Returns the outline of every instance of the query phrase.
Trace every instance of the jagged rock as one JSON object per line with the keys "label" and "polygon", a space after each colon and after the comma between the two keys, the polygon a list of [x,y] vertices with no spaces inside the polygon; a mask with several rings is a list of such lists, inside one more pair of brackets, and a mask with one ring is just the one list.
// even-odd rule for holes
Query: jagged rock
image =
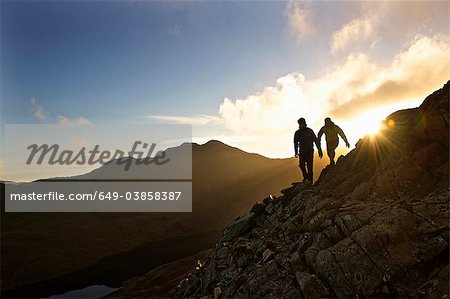
{"label": "jagged rock", "polygon": [[268,276],[272,276],[276,274],[278,270],[277,264],[275,260],[271,260],[267,263],[266,267],[266,271]]}
{"label": "jagged rock", "polygon": [[434,141],[440,143],[448,150],[449,144],[448,142],[449,138],[449,105],[448,107],[449,89],[450,81],[445,84],[443,88],[434,92],[426,98],[419,108],[423,116],[421,126],[418,126],[427,141]]}
{"label": "jagged rock", "polygon": [[372,186],[373,185],[367,182],[363,182],[357,186],[350,195],[350,200],[352,201],[363,200],[367,199],[367,198],[370,193]]}
{"label": "jagged rock", "polygon": [[337,225],[332,225],[323,230],[323,234],[325,235],[328,240],[334,244],[345,238],[344,234],[343,234],[342,230],[339,229]]}
{"label": "jagged rock", "polygon": [[299,291],[295,286],[290,285],[286,287],[285,287],[283,291],[282,297],[285,298],[301,298],[301,295]]}
{"label": "jagged rock", "polygon": [[435,279],[433,279],[426,282],[426,283],[419,288],[419,293],[422,295],[428,295],[434,290],[438,287],[439,283],[439,281]]}
{"label": "jagged rock", "polygon": [[224,234],[223,241],[229,241],[236,237],[237,237],[244,233],[251,227],[254,213],[249,213],[243,216],[242,216],[235,221],[231,224],[224,230]]}
{"label": "jagged rock", "polygon": [[313,238],[312,243],[310,248],[315,248],[313,249],[322,250],[331,247],[333,244],[326,236],[324,233],[320,232],[313,234]]}
{"label": "jagged rock", "polygon": [[302,235],[301,234],[300,239],[298,249],[297,249],[299,253],[302,253],[306,251],[306,250],[310,245],[311,244],[310,233],[306,233]]}
{"label": "jagged rock", "polygon": [[269,222],[269,226],[270,224],[273,228],[278,222],[278,218],[276,214],[272,214],[267,220]]}
{"label": "jagged rock", "polygon": [[283,212],[283,208],[280,206],[278,206],[276,210],[276,213],[279,218],[282,218],[284,216]]}
{"label": "jagged rock", "polygon": [[282,193],[284,195],[290,193],[294,190],[294,187],[291,187],[283,189],[279,192]]}
{"label": "jagged rock", "polygon": [[221,287],[217,287],[215,288],[214,289],[214,299],[218,299],[221,298],[222,292]]}
{"label": "jagged rock", "polygon": [[346,236],[350,236],[352,232],[357,230],[358,229],[362,226],[362,224],[359,219],[352,215],[348,213],[344,212],[339,214],[335,217],[335,222],[340,229]]}
{"label": "jagged rock", "polygon": [[263,256],[262,261],[265,262],[271,258],[271,256],[272,258],[274,253],[269,249],[267,249],[263,252]]}
{"label": "jagged rock", "polygon": [[268,214],[272,214],[274,210],[272,203],[270,203],[266,206],[265,210]]}
{"label": "jagged rock", "polygon": [[292,263],[297,265],[301,263],[301,259],[299,253],[296,251],[292,253],[289,258]]}
{"label": "jagged rock", "polygon": [[242,268],[246,266],[250,261],[249,257],[244,255],[245,256],[241,256],[237,261],[237,266]]}
{"label": "jagged rock", "polygon": [[263,199],[263,204],[266,205],[273,201],[274,199],[275,201],[275,197],[273,195],[269,195],[269,196]]}
{"label": "jagged rock", "polygon": [[216,256],[218,259],[222,259],[228,257],[229,251],[228,246],[223,245],[218,247],[216,252]]}
{"label": "jagged rock", "polygon": [[256,202],[250,211],[250,213],[252,213],[256,216],[262,215],[261,214],[264,212],[265,208],[264,204],[262,204],[258,202],[257,203]]}
{"label": "jagged rock", "polygon": [[[335,218],[334,217],[338,212],[338,211],[334,209],[328,210],[324,209],[319,211],[308,219],[309,218],[304,218],[303,221],[303,229],[306,231],[322,231],[321,227],[325,228],[332,224],[332,222],[330,223],[331,219]],[[323,223],[326,222],[325,224]]]}
{"label": "jagged rock", "polygon": [[418,258],[420,262],[426,262],[431,261],[438,256],[443,253],[448,254],[449,250],[449,246],[448,241],[445,240],[440,236],[427,240],[424,244],[422,244],[419,250],[419,253]]}
{"label": "jagged rock", "polygon": [[301,292],[304,298],[308,299],[309,298],[320,298],[329,297],[330,294],[326,286],[322,282],[316,275],[303,272],[296,272],[295,274],[296,280],[299,286]]}

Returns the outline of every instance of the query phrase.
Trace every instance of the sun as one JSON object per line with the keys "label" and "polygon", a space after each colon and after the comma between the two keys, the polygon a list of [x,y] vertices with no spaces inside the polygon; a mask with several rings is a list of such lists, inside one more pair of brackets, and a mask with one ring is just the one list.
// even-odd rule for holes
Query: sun
{"label": "sun", "polygon": [[370,135],[372,136],[378,134],[381,128],[381,121],[375,120],[373,121],[371,121],[364,124],[363,129],[366,133],[366,135]]}
{"label": "sun", "polygon": [[367,113],[351,121],[351,125],[352,135],[357,136],[359,139],[367,135],[371,136],[375,136],[380,132],[382,125],[381,126],[383,117],[375,113]]}

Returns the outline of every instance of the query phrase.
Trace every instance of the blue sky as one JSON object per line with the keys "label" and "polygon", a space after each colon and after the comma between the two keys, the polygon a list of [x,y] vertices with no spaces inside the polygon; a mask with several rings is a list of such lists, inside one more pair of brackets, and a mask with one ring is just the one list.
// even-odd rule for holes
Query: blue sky
{"label": "blue sky", "polygon": [[144,111],[157,114],[168,113],[182,114],[215,112],[224,96],[243,96],[273,81],[279,76],[303,64],[308,69],[309,59],[300,62],[291,41],[281,34],[285,28],[284,4],[273,2],[264,3],[212,2],[202,3],[118,2],[88,1],[60,2],[56,1],[40,2],[2,2],[2,95],[6,122],[32,122],[27,111],[30,98],[34,97],[52,113],[63,113],[74,118],[81,115],[99,122],[115,119],[122,121],[137,117]]}
{"label": "blue sky", "polygon": [[[323,50],[327,47],[326,40],[318,40],[300,46],[288,36],[285,12],[286,2],[156,2],[98,1],[2,1],[2,96],[4,107],[4,121],[9,122],[31,122],[27,109],[30,98],[34,97],[52,113],[64,113],[72,117],[82,115],[97,122],[110,122],[113,118],[120,121],[128,121],[146,111],[157,114],[164,113],[178,114],[203,113],[214,113],[224,97],[242,97],[268,85],[284,74],[299,69],[308,75],[315,76],[328,59]],[[336,7],[342,9],[342,3],[326,6],[321,3],[325,24],[332,20],[339,21],[334,15]]]}
{"label": "blue sky", "polygon": [[200,143],[212,139],[219,139],[234,146],[273,157],[292,156],[291,136],[296,127],[296,118],[305,115],[311,127],[317,132],[325,116],[332,116],[346,130],[353,144],[391,111],[420,104],[424,97],[447,81],[450,76],[448,1],[420,2],[382,2],[202,1],[1,1],[1,93],[2,127],[8,123],[89,125],[99,123],[190,123],[194,125],[193,140]]}

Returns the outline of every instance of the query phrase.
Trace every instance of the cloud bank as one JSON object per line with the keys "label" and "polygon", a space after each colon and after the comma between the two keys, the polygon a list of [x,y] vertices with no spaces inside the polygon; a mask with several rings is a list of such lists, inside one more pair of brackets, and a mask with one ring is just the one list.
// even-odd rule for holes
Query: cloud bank
{"label": "cloud bank", "polygon": [[[383,112],[398,108],[401,103],[407,106],[419,104],[427,94],[438,88],[450,78],[450,42],[447,36],[437,35],[432,37],[418,36],[403,51],[396,55],[389,65],[379,65],[368,56],[362,53],[351,54],[345,59],[328,70],[318,79],[308,80],[300,73],[294,73],[288,74],[278,79],[275,86],[267,87],[261,92],[246,97],[242,99],[234,99],[225,98],[219,109],[219,114],[227,128],[238,134],[256,134],[263,136],[290,134],[297,118],[301,116],[305,117],[311,126],[321,126],[324,117],[330,116],[342,121],[347,121],[355,119],[371,110],[384,107]],[[387,115],[379,115],[380,120]]]}
{"label": "cloud bank", "polygon": [[200,132],[199,128],[209,129],[213,123],[220,128],[212,137],[208,132],[194,136],[194,141],[205,141],[211,139],[219,139],[246,150],[261,153],[267,156],[289,156],[293,152],[290,144],[292,135],[297,126],[296,120],[300,117],[305,117],[309,126],[317,132],[322,125],[325,117],[332,117],[342,127],[353,144],[366,133],[368,123],[373,122],[375,126],[390,113],[394,111],[419,105],[428,94],[441,86],[450,79],[450,37],[438,34],[433,36],[417,36],[386,64],[379,63],[366,54],[359,52],[350,54],[324,71],[318,79],[307,79],[301,72],[293,72],[278,78],[273,86],[267,86],[259,92],[240,98],[233,99],[225,97],[218,109],[218,116],[208,115],[180,116],[149,116],[155,120],[183,124],[194,124],[194,132]]}

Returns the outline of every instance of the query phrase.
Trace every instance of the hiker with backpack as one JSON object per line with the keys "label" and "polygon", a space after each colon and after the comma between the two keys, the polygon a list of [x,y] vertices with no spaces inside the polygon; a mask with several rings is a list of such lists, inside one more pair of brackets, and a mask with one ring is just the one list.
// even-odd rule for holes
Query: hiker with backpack
{"label": "hiker with backpack", "polygon": [[322,159],[323,155],[319,140],[312,129],[308,127],[304,118],[300,118],[297,122],[298,122],[299,128],[294,135],[294,141],[295,157],[299,157],[299,166],[302,172],[303,176],[303,182],[307,182],[312,184],[313,180],[313,170],[314,148],[314,142],[318,150],[319,156]]}
{"label": "hiker with backpack", "polygon": [[326,143],[327,147],[327,154],[330,160],[330,165],[335,165],[335,151],[339,143],[339,135],[343,139],[345,143],[349,149],[350,145],[343,130],[332,121],[328,116],[324,121],[324,126],[320,130],[318,134],[319,143],[320,143],[322,135],[325,134]]}

